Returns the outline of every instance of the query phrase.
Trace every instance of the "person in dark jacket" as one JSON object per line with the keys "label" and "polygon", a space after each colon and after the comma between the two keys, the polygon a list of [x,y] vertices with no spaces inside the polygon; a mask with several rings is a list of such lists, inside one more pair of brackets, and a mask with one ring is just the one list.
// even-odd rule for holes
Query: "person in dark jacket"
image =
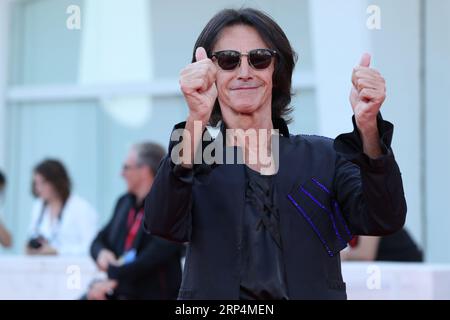
{"label": "person in dark jacket", "polygon": [[380,109],[385,99],[385,81],[378,71],[370,68],[370,55],[364,54],[359,65],[353,70],[350,100],[353,111],[353,132],[341,135],[334,140],[322,137],[289,134],[288,126],[291,95],[291,80],[295,62],[295,55],[284,32],[268,15],[250,8],[223,10],[211,19],[195,43],[192,62],[180,73],[180,85],[189,109],[187,120],[175,126],[169,147],[169,153],[162,161],[145,204],[145,228],[153,234],[188,245],[179,299],[346,299],[346,287],[341,274],[340,252],[354,235],[388,235],[402,228],[406,217],[406,207],[400,171],[391,148],[393,125],[381,118]]}
{"label": "person in dark jacket", "polygon": [[407,230],[404,228],[392,234],[384,237],[362,236],[356,236],[350,241],[349,246],[346,250],[341,251],[341,260],[346,261],[378,261],[401,262],[423,262],[424,259],[422,250],[415,242]]}
{"label": "person in dark jacket", "polygon": [[116,205],[113,216],[107,224],[98,234],[91,246],[91,255],[100,269],[107,272],[108,280],[92,282],[86,298],[93,299],[176,299],[181,279],[181,245],[147,234],[142,227],[144,204],[144,200],[151,187],[157,167],[166,152],[162,147],[153,143],[142,143],[134,146],[130,151],[123,168],[122,174],[127,183],[128,193],[120,197]]}

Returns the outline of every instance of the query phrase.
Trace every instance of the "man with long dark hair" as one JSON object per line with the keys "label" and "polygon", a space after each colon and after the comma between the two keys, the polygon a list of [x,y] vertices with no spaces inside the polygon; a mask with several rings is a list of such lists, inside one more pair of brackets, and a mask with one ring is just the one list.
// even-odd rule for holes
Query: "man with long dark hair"
{"label": "man with long dark hair", "polygon": [[[176,125],[168,153],[162,162],[150,193],[147,198],[145,223],[150,233],[181,242],[189,242],[179,299],[346,299],[346,288],[342,278],[339,254],[354,234],[383,235],[393,233],[403,226],[406,214],[401,175],[390,146],[394,125],[382,119],[379,111],[385,98],[385,81],[378,71],[370,68],[370,55],[364,54],[359,65],[353,70],[350,103],[354,113],[354,132],[340,136],[334,140],[322,137],[289,134],[288,126],[291,95],[291,80],[295,62],[295,55],[284,32],[268,15],[254,9],[222,10],[208,22],[195,43],[192,62],[181,73],[179,82],[189,110],[186,122]],[[221,130],[214,140],[211,126],[216,126]]]}

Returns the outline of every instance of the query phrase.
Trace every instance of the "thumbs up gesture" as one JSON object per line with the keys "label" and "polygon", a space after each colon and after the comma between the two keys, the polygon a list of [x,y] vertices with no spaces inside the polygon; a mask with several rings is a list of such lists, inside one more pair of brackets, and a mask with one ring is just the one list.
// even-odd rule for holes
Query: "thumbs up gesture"
{"label": "thumbs up gesture", "polygon": [[352,82],[353,86],[350,95],[350,100],[355,117],[356,123],[360,131],[364,131],[366,129],[373,129],[374,125],[376,128],[376,119],[380,109],[386,97],[386,91],[385,80],[377,70],[370,68],[371,56],[367,53],[362,56],[359,66],[354,68],[352,76]]}
{"label": "thumbs up gesture", "polygon": [[196,58],[196,63],[190,64],[181,71],[179,81],[181,89],[189,108],[189,118],[193,120],[198,120],[207,123],[211,114],[215,102],[217,98],[218,94],[215,82],[216,81],[217,67],[207,56],[205,49],[201,47],[198,47],[195,54]]}

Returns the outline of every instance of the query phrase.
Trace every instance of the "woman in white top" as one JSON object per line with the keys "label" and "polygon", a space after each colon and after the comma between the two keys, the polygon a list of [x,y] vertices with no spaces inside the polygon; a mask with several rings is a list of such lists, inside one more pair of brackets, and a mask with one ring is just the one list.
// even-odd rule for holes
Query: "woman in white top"
{"label": "woman in white top", "polygon": [[71,182],[66,170],[61,162],[54,160],[46,160],[36,166],[34,170],[32,190],[34,195],[38,198],[33,207],[30,228],[30,240],[28,241],[26,250],[28,254],[61,255],[87,255],[91,243],[97,231],[97,214],[90,204],[85,200],[78,196],[71,193]]}

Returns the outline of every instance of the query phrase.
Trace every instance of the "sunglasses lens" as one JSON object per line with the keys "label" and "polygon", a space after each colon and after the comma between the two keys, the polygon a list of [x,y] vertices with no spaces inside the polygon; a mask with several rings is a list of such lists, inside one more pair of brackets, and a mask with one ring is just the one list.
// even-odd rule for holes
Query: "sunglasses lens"
{"label": "sunglasses lens", "polygon": [[272,56],[273,56],[271,51],[263,49],[256,49],[258,50],[251,51],[249,54],[249,58],[250,62],[255,69],[264,69],[270,66],[272,60]]}
{"label": "sunglasses lens", "polygon": [[[273,51],[266,49],[257,49],[249,52],[248,56],[251,66],[256,69],[260,70],[268,68],[270,65],[273,57],[275,53]],[[241,55],[239,52],[231,50],[222,51],[215,53],[215,57],[217,60],[219,66],[224,70],[234,70],[240,63]]]}
{"label": "sunglasses lens", "polygon": [[240,56],[239,52],[229,51],[226,51],[218,53],[217,58],[218,63],[220,67],[224,70],[232,70],[236,68],[239,64],[240,60]]}

